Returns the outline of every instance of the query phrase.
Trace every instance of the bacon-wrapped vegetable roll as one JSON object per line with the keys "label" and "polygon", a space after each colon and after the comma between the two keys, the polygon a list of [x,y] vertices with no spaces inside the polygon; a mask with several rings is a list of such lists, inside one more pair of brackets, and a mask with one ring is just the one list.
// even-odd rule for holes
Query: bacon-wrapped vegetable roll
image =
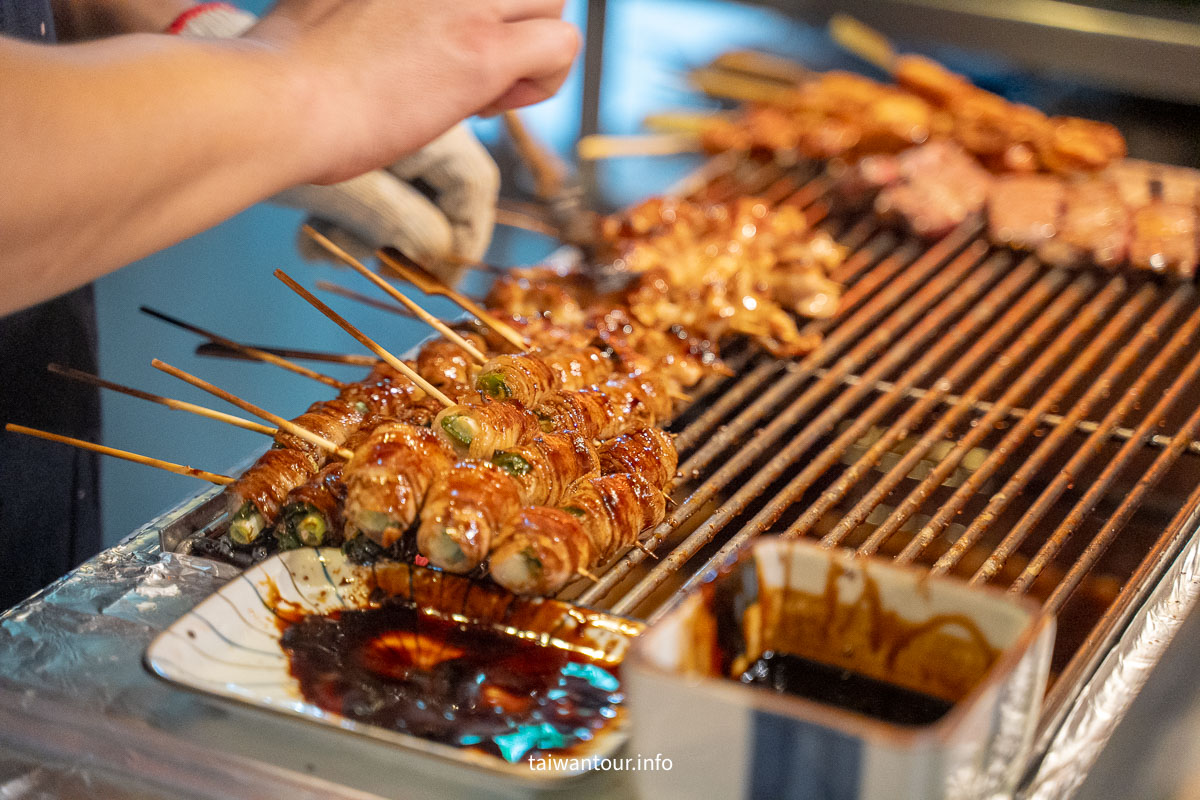
{"label": "bacon-wrapped vegetable roll", "polygon": [[657,376],[646,374],[616,376],[603,383],[575,392],[561,392],[550,395],[535,410],[542,431],[572,431],[588,439],[609,439],[632,428],[650,425],[670,418],[673,405],[665,380]]}
{"label": "bacon-wrapped vegetable roll", "polygon": [[570,433],[543,433],[527,444],[496,452],[491,460],[508,473],[518,487],[522,505],[557,505],[576,480],[599,473],[600,461],[596,447],[581,435]]}
{"label": "bacon-wrapped vegetable roll", "polygon": [[534,506],[523,509],[506,523],[490,555],[489,572],[499,585],[516,594],[529,595],[547,595],[554,594],[577,577],[580,571],[592,562],[592,553],[588,537],[576,517],[560,509],[546,506]]}
{"label": "bacon-wrapped vegetable roll", "polygon": [[661,489],[667,486],[675,477],[678,461],[678,453],[671,436],[658,428],[647,426],[621,435],[602,444],[599,449],[600,470],[603,474],[636,473],[647,479],[651,484]]}
{"label": "bacon-wrapped vegetable roll", "polygon": [[[362,425],[366,414],[358,404],[341,399],[316,402],[302,415],[291,421],[295,424],[320,436],[338,445],[343,443]],[[328,454],[325,450],[293,434],[281,431],[275,435],[276,446],[305,452],[319,465],[325,462]]]}
{"label": "bacon-wrapped vegetable roll", "polygon": [[555,371],[543,360],[533,353],[506,354],[495,357],[483,365],[476,379],[476,388],[495,400],[516,400],[528,406],[534,405],[557,388]]}
{"label": "bacon-wrapped vegetable roll", "polygon": [[268,451],[226,490],[231,519],[227,535],[233,543],[245,545],[253,542],[278,519],[281,506],[290,491],[307,480],[316,472],[317,468],[306,451],[274,447]]}
{"label": "bacon-wrapped vegetable roll", "polygon": [[[469,387],[473,385],[478,368],[464,350],[456,344],[446,339],[435,339],[422,346],[415,363],[416,371],[438,388]],[[469,332],[460,332],[463,338],[480,350],[486,350],[486,343],[483,337]]]}
{"label": "bacon-wrapped vegetable roll", "polygon": [[642,531],[659,523],[665,518],[665,495],[645,478],[635,473],[618,473],[579,481],[560,506],[577,517],[590,542],[597,563],[603,563],[619,551],[636,543]]}
{"label": "bacon-wrapped vegetable roll", "polygon": [[459,462],[432,487],[423,506],[417,536],[417,548],[433,565],[452,572],[463,573],[471,571],[484,561],[504,521],[515,514],[521,507],[520,492],[508,472],[488,461],[468,459]]}
{"label": "bacon-wrapped vegetable roll", "polygon": [[342,539],[342,510],[346,495],[343,473],[346,462],[338,460],[329,463],[307,481],[294,489],[287,496],[275,534],[282,548],[287,549],[303,546],[314,547],[339,544]]}
{"label": "bacon-wrapped vegetable roll", "polygon": [[542,431],[538,417],[519,403],[495,401],[465,403],[447,408],[439,412],[433,423],[433,428],[453,449],[459,456],[489,460],[496,450],[509,448],[528,441]]}
{"label": "bacon-wrapped vegetable roll", "polygon": [[434,478],[448,470],[455,459],[445,440],[428,429],[405,423],[384,423],[375,429],[344,468],[344,476],[347,492],[344,510],[346,538],[361,532],[382,546],[389,547],[412,525]]}

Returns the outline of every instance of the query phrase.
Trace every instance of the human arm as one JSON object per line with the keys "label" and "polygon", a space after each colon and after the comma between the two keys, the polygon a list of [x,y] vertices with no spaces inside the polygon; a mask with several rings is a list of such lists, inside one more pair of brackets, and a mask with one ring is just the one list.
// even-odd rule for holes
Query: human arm
{"label": "human arm", "polygon": [[201,40],[140,34],[56,48],[0,40],[0,160],[8,184],[0,196],[0,271],[7,291],[0,293],[0,314],[50,297],[208,227],[250,205],[299,183],[333,183],[398,160],[468,115],[539,101],[558,89],[578,46],[578,33],[557,18],[561,3],[524,0],[462,5],[412,0],[285,0],[240,39]]}
{"label": "human arm", "polygon": [[51,0],[58,41],[75,42],[121,34],[138,32],[155,33],[163,32],[181,14],[198,4],[193,0]]}

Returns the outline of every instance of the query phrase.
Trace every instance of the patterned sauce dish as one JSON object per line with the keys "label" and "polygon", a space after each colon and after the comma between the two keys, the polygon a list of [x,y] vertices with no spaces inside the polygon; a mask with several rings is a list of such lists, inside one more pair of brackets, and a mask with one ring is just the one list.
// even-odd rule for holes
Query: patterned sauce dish
{"label": "patterned sauce dish", "polygon": [[282,552],[241,574],[163,632],[146,651],[145,664],[153,674],[184,687],[402,747],[408,752],[488,771],[523,784],[546,784],[585,771],[622,745],[628,715],[620,664],[642,624],[546,598],[521,598],[466,578],[399,562],[366,566],[352,564],[338,549],[303,549]]}

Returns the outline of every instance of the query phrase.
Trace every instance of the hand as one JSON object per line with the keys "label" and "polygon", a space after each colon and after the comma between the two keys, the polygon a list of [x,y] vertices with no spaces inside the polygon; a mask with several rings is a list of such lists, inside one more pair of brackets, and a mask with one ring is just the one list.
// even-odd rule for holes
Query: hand
{"label": "hand", "polygon": [[[458,125],[421,149],[383,169],[375,170],[331,186],[303,185],[285,191],[273,198],[274,202],[308,211],[317,221],[333,224],[317,226],[353,253],[366,259],[378,246],[393,246],[453,284],[461,274],[456,265],[480,261],[488,245],[492,230],[499,187],[499,173],[495,163],[463,123]],[[246,11],[216,7],[192,17],[180,31],[185,35],[215,37],[238,37],[253,26],[257,19]],[[309,257],[325,255],[301,235],[300,251]],[[409,183],[418,179],[435,192],[435,204]]]}
{"label": "hand", "polygon": [[[328,163],[316,164],[310,183],[333,183],[392,162],[430,141],[466,117],[479,113],[492,113],[546,100],[561,86],[580,45],[578,31],[560,19],[563,0],[473,0],[467,3],[438,0],[281,0],[243,39],[264,45],[280,54],[282,66],[313,88],[314,118],[322,127],[312,132],[327,143]],[[418,110],[399,117],[394,111],[401,108]]]}

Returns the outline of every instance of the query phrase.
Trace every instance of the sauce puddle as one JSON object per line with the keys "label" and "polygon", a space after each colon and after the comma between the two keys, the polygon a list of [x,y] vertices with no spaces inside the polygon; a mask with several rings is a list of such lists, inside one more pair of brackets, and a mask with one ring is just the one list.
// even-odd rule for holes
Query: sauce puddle
{"label": "sauce puddle", "polygon": [[625,697],[616,667],[598,665],[581,654],[485,626],[462,623],[423,612],[411,602],[393,600],[376,607],[303,617],[287,624],[280,640],[305,699],[325,710],[380,727],[455,746],[476,748],[513,762],[552,750],[557,752],[590,741],[620,713]]}

